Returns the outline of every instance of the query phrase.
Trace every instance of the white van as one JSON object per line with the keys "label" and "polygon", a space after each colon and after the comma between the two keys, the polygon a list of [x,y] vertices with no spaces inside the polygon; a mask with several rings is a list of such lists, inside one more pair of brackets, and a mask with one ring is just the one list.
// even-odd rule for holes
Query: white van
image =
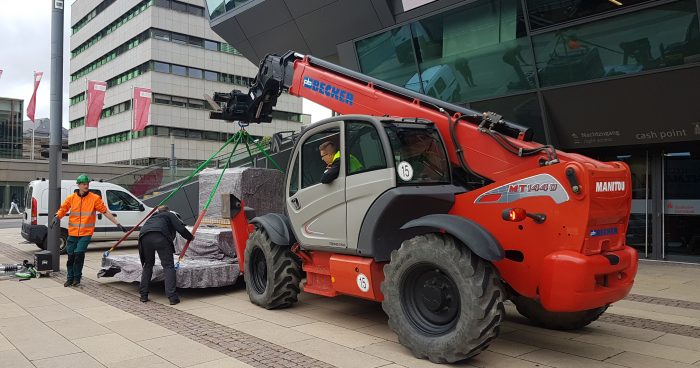
{"label": "white van", "polygon": [[[54,215],[48,213],[49,190],[48,179],[30,181],[26,194],[26,207],[22,224],[21,234],[26,240],[34,243],[42,249],[47,249],[47,227]],[[90,181],[90,191],[100,196],[109,210],[123,226],[129,229],[136,225],[149,213],[152,208],[146,206],[125,189],[120,186],[110,183],[95,181]],[[92,240],[119,240],[124,234],[102,214],[98,213],[95,231]],[[61,180],[61,204],[66,199],[68,195],[77,191],[78,187],[74,180]],[[61,234],[60,249],[63,254],[66,245],[68,218],[68,213],[61,221]],[[134,231],[128,239],[138,239],[138,231]]]}

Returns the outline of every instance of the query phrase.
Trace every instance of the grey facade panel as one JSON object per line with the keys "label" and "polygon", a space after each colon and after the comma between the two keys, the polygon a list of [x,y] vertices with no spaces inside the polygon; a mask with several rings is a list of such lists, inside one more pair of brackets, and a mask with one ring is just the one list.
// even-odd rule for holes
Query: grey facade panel
{"label": "grey facade panel", "polygon": [[371,0],[373,8],[374,8],[378,18],[383,28],[392,26],[395,22],[394,23],[394,18],[392,10],[388,2],[390,0]]}
{"label": "grey facade panel", "polygon": [[[548,90],[543,91],[551,128],[557,137],[560,148],[569,149],[678,142],[700,139],[700,110],[688,107],[697,105],[697,87],[700,80],[700,67],[689,67],[675,70],[604,81]],[[648,86],[654,86],[652,91]]]}
{"label": "grey facade panel", "polygon": [[250,42],[256,53],[259,57],[255,60],[251,60],[257,65],[262,57],[270,53],[280,54],[289,50],[293,50],[302,53],[310,53],[310,49],[298,29],[296,22],[291,21],[250,38]]}
{"label": "grey facade panel", "polygon": [[292,18],[286,5],[284,0],[265,0],[243,12],[237,15],[236,19],[246,35],[249,39],[259,34],[267,32],[281,25],[289,22]]}
{"label": "grey facade panel", "polygon": [[336,45],[340,42],[382,29],[382,25],[375,12],[370,0],[341,0],[312,12],[297,19],[297,23],[311,50],[312,54],[321,58],[336,53]]}
{"label": "grey facade panel", "polygon": [[284,0],[293,18],[296,19],[304,15],[335,2],[344,1],[342,0]]}
{"label": "grey facade panel", "polygon": [[353,41],[348,41],[337,45],[337,49],[339,64],[356,71],[360,72],[360,67],[358,62],[356,53]]}
{"label": "grey facade panel", "polygon": [[212,27],[212,29],[229,43],[234,45],[238,42],[242,40],[247,40],[246,36],[238,22],[236,18],[232,18],[217,24]]}

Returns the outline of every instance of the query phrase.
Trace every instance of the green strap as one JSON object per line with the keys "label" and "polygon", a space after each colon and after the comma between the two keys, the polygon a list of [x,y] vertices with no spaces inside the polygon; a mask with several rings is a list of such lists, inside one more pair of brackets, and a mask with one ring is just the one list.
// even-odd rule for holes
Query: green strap
{"label": "green strap", "polygon": [[283,173],[285,172],[271,156],[256,142],[254,140],[253,143],[258,149],[277,169]]}
{"label": "green strap", "polygon": [[235,144],[227,160],[226,164],[223,169],[216,182],[204,207],[204,210],[207,210],[218,188],[226,170],[229,166],[232,158],[237,147],[243,135],[239,135],[240,132],[235,134]]}
{"label": "green strap", "polygon": [[207,164],[215,157],[227,146],[233,141],[236,140],[237,134],[227,140],[223,146],[196,169],[178,186],[176,190],[172,191],[169,195],[158,204],[158,206],[165,204],[169,200],[185,185],[197,174],[206,167]]}

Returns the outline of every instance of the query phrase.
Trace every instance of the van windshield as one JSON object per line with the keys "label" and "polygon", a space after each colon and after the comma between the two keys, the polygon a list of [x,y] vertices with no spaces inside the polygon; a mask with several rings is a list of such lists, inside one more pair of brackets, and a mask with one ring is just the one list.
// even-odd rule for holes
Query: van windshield
{"label": "van windshield", "polygon": [[441,139],[436,129],[422,127],[412,128],[398,127],[394,125],[386,125],[385,129],[392,147],[397,173],[397,184],[442,184],[450,182],[449,164],[447,160],[446,153]]}

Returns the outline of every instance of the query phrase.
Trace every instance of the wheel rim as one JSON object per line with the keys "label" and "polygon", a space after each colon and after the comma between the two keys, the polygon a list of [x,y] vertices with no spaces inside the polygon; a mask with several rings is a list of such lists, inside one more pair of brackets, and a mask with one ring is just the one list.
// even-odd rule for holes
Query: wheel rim
{"label": "wheel rim", "polygon": [[265,291],[267,283],[267,266],[265,256],[260,248],[255,248],[251,255],[251,260],[250,264],[251,268],[251,276],[252,286],[257,294],[263,294]]}
{"label": "wheel rim", "polygon": [[401,305],[408,320],[414,328],[427,335],[442,335],[454,328],[458,321],[461,307],[459,290],[451,277],[438,266],[428,263],[421,263],[413,266],[405,272],[401,285]]}

